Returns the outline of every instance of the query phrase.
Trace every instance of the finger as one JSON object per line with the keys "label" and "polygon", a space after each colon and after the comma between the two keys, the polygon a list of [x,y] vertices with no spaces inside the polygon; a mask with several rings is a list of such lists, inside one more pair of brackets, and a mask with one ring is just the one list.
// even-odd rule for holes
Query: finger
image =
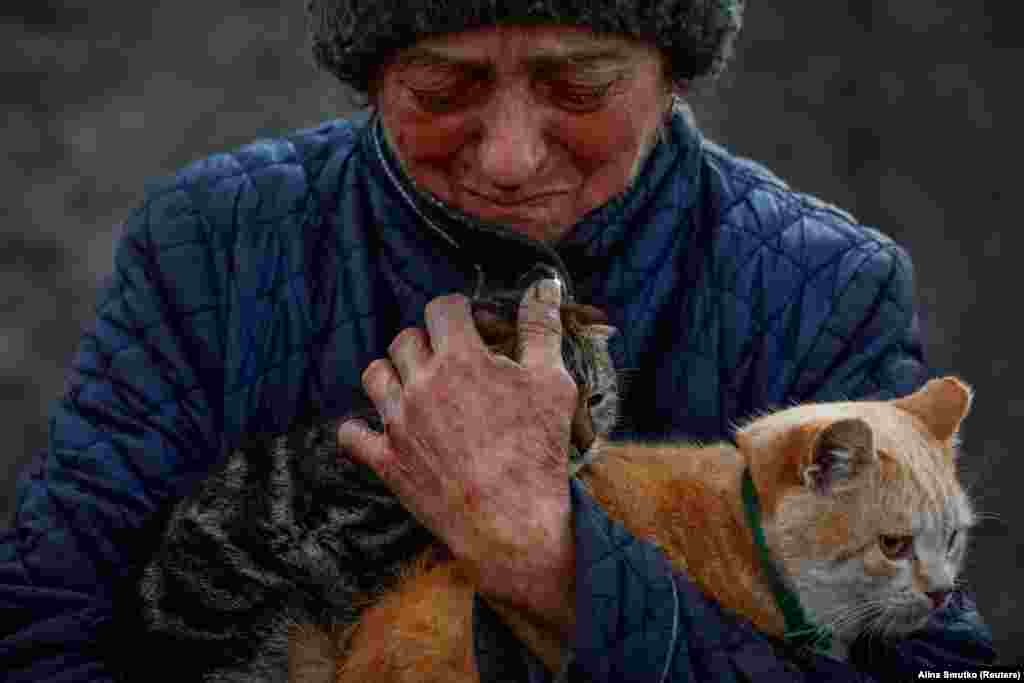
{"label": "finger", "polygon": [[371,468],[387,483],[388,475],[393,453],[390,447],[389,437],[385,434],[373,431],[361,420],[355,419],[343,422],[339,427],[337,433],[338,444],[341,450],[347,453],[353,459]]}
{"label": "finger", "polygon": [[562,330],[560,311],[561,295],[561,283],[554,279],[543,279],[531,285],[523,296],[518,313],[518,361],[525,366],[541,366],[558,367],[563,365],[561,350]]}
{"label": "finger", "polygon": [[402,391],[402,384],[393,364],[387,359],[377,359],[368,366],[362,376],[363,387],[386,425],[394,420],[399,414]]}
{"label": "finger", "polygon": [[483,349],[484,344],[476,328],[472,315],[469,299],[460,294],[452,294],[433,299],[427,305],[425,311],[425,323],[431,347],[436,353],[444,353],[456,349]]}
{"label": "finger", "polygon": [[419,369],[429,361],[431,356],[430,343],[426,331],[421,328],[406,328],[399,333],[389,347],[388,354],[396,370],[403,385],[408,384]]}

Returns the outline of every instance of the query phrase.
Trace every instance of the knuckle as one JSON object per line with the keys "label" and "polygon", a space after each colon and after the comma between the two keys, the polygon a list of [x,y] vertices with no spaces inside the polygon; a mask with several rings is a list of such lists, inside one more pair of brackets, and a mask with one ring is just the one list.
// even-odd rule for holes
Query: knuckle
{"label": "knuckle", "polygon": [[460,370],[464,371],[465,368],[477,366],[485,356],[477,349],[463,345],[452,345],[448,350],[446,357],[452,369],[456,371]]}
{"label": "knuckle", "polygon": [[376,359],[370,363],[361,375],[361,381],[364,387],[368,388],[372,385],[376,385],[385,378],[385,374],[388,370],[389,362],[385,359]]}
{"label": "knuckle", "polygon": [[399,332],[389,345],[388,350],[389,355],[393,354],[398,350],[410,344],[414,345],[419,343],[419,339],[418,328],[412,327],[403,329]]}
{"label": "knuckle", "polygon": [[544,315],[549,315],[553,312],[557,316],[564,293],[562,283],[558,280],[541,280],[531,289],[533,296],[527,294],[524,298],[522,303],[532,307],[538,312],[543,312]]}
{"label": "knuckle", "polygon": [[561,327],[561,308],[557,303],[548,301],[542,301],[538,311],[541,316],[546,319]]}
{"label": "knuckle", "polygon": [[421,373],[411,377],[409,381],[403,386],[403,398],[407,407],[414,408],[430,401],[430,397],[433,391],[432,377],[427,373]]}
{"label": "knuckle", "polygon": [[443,298],[443,297],[436,297],[428,302],[425,308],[425,316],[428,318],[435,316],[444,305]]}
{"label": "knuckle", "polygon": [[431,315],[436,314],[445,309],[458,306],[467,300],[464,295],[457,293],[448,294],[436,297],[429,302],[426,307],[426,311]]}
{"label": "knuckle", "polygon": [[578,387],[569,372],[562,366],[558,366],[550,368],[543,378],[546,390],[560,399],[575,402],[578,397]]}
{"label": "knuckle", "polygon": [[480,373],[483,369],[481,359],[469,349],[457,348],[449,348],[444,355],[439,358],[439,362],[432,376],[436,376],[438,380],[451,384],[478,381]]}
{"label": "knuckle", "polygon": [[382,480],[391,487],[397,483],[396,473],[397,469],[395,461],[390,452],[386,451],[383,453],[378,453],[376,458],[372,463],[368,465],[378,476]]}
{"label": "knuckle", "polygon": [[557,314],[553,315],[546,315],[523,320],[520,324],[520,335],[527,337],[547,337],[553,335],[560,335],[562,331],[560,318]]}

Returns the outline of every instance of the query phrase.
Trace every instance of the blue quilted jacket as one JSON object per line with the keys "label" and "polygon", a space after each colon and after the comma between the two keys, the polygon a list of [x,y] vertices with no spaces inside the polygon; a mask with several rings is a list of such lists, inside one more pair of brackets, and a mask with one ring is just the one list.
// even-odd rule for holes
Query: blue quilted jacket
{"label": "blue quilted jacket", "polygon": [[[134,654],[122,615],[136,572],[152,549],[162,510],[185,494],[247,431],[282,432],[305,414],[342,415],[360,395],[360,374],[403,327],[421,323],[425,303],[442,293],[471,290],[479,270],[499,281],[539,260],[555,259],[571,274],[577,298],[604,308],[620,331],[611,348],[618,367],[630,369],[621,437],[727,439],[731,424],[754,413],[793,402],[908,393],[926,379],[913,304],[911,262],[895,243],[833,208],[793,191],[766,170],[710,144],[678,114],[630,192],[588,215],[554,250],[464,222],[411,196],[382,146],[375,118],[362,115],[199,161],[152,189],[124,226],[112,277],[99,298],[95,321],[81,341],[64,394],[51,415],[49,448],[20,478],[15,526],[0,538],[0,677],[7,681],[109,681]],[[872,642],[859,649],[853,666],[818,657],[796,666],[777,654],[776,644],[706,599],[653,548],[612,523],[576,483],[571,484],[578,547],[577,622],[570,678],[597,681],[864,681],[993,660],[991,637],[968,598],[960,594],[922,634],[894,645]]]}

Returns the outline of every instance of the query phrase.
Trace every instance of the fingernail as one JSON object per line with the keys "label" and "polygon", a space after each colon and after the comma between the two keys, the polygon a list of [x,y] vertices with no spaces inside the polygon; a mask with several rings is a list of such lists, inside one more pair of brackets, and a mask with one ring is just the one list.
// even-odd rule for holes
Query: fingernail
{"label": "fingernail", "polygon": [[538,282],[537,289],[537,298],[541,301],[548,304],[556,305],[560,304],[561,294],[561,282],[556,279],[543,279]]}

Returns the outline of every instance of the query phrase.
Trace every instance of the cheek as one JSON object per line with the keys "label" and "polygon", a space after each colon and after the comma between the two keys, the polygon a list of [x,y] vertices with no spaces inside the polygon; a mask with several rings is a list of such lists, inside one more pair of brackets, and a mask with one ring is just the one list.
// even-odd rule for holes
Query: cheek
{"label": "cheek", "polygon": [[[636,110],[628,101],[619,103],[605,111],[587,116],[566,117],[559,127],[557,136],[568,150],[579,168],[587,174],[606,169],[611,172],[631,168],[642,149],[653,137],[659,124],[660,116],[656,107],[650,105]],[[646,101],[642,96],[638,101]]]}
{"label": "cheek", "polygon": [[628,151],[638,147],[639,135],[632,129],[628,118],[616,113],[607,113],[588,117],[571,119],[561,126],[558,137],[572,153],[573,157],[584,165],[595,168],[614,160],[618,157],[626,156]]}
{"label": "cheek", "polygon": [[[652,134],[650,123],[644,128],[634,117],[622,112],[611,112],[587,117],[567,115],[553,117],[546,133],[550,143],[567,151],[576,166],[585,175],[606,171],[611,173],[631,167],[644,144]],[[468,116],[456,114],[446,115],[423,115],[406,108],[397,110],[385,119],[385,124],[392,133],[394,142],[407,162],[433,163],[453,161],[460,150],[472,142],[472,126]]]}
{"label": "cheek", "polygon": [[469,141],[469,128],[464,117],[457,115],[439,116],[435,115],[425,116],[406,108],[384,118],[385,125],[392,135],[392,141],[398,149],[401,156],[407,163],[435,162],[454,158],[457,151]]}
{"label": "cheek", "polygon": [[826,549],[850,547],[853,543],[851,536],[851,522],[847,514],[839,512],[826,515],[824,520],[816,529],[814,542],[817,547]]}
{"label": "cheek", "polygon": [[452,158],[457,150],[468,141],[469,133],[468,117],[456,113],[444,115],[423,112],[410,99],[412,95],[405,92],[398,84],[387,82],[382,88],[376,105],[391,141],[397,149],[402,160],[408,164],[430,162]]}
{"label": "cheek", "polygon": [[652,137],[653,129],[636,125],[635,119],[621,112],[611,112],[581,120],[578,118],[564,125],[556,135],[564,161],[561,167],[565,175],[577,178],[579,183],[579,192],[576,197],[575,210],[580,215],[605,203],[609,198],[619,195],[627,190],[639,168],[641,153],[646,151],[645,143]]}

